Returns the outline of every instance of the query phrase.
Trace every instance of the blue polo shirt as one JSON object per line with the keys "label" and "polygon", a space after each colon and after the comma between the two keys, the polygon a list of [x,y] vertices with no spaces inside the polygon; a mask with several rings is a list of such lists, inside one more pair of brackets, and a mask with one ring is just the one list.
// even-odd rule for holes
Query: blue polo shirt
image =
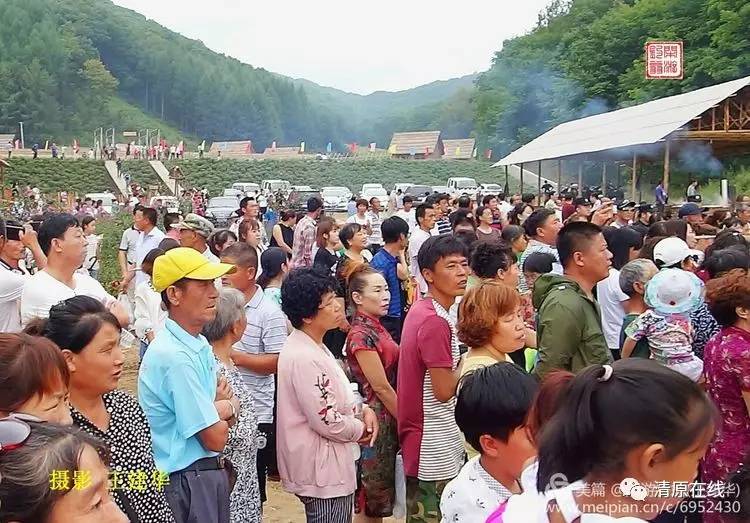
{"label": "blue polo shirt", "polygon": [[391,297],[387,316],[399,318],[402,316],[401,292],[400,281],[397,274],[398,259],[392,255],[385,249],[381,248],[374,256],[370,263],[371,266],[382,273],[388,285]]}
{"label": "blue polo shirt", "polygon": [[211,348],[204,336],[192,336],[171,319],[167,319],[164,329],[158,333],[146,352],[140,366],[138,382],[138,396],[139,402],[149,421],[155,461],[158,469],[170,473],[183,469],[199,459],[218,455],[218,453],[205,449],[198,437],[199,432],[220,420],[214,404],[217,382],[217,365]]}

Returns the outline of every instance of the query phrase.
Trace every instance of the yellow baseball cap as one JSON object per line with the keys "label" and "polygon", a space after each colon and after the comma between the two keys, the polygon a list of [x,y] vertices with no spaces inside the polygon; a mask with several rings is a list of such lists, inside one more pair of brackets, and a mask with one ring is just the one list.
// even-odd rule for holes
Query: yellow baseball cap
{"label": "yellow baseball cap", "polygon": [[198,280],[213,280],[235,270],[235,265],[211,262],[195,249],[180,247],[170,250],[155,259],[153,266],[152,285],[157,292],[161,292],[178,281],[184,278]]}

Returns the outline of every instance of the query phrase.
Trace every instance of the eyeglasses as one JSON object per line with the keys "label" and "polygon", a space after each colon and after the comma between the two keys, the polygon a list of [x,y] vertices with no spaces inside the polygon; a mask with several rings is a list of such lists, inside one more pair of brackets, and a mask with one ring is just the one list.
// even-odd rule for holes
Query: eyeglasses
{"label": "eyeglasses", "polygon": [[25,421],[16,417],[13,416],[0,419],[0,453],[13,450],[22,446],[28,439],[31,433],[31,426]]}

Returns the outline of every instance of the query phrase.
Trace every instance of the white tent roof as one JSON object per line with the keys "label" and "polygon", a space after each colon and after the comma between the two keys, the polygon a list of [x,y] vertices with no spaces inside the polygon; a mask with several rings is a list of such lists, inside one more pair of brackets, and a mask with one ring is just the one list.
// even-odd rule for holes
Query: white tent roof
{"label": "white tent roof", "polygon": [[681,94],[656,100],[633,106],[564,123],[557,126],[498,161],[492,167],[551,159],[636,145],[651,144],[661,140],[713,106],[750,84],[750,76],[743,78]]}

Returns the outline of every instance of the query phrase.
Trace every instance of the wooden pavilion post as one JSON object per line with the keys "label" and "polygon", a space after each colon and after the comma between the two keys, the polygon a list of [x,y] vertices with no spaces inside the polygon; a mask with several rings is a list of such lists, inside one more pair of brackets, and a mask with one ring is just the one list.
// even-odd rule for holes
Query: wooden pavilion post
{"label": "wooden pavilion post", "polygon": [[578,166],[578,196],[580,197],[583,193],[583,161],[579,159]]}
{"label": "wooden pavilion post", "polygon": [[524,180],[524,174],[523,163],[520,163],[520,193],[523,198]]}
{"label": "wooden pavilion post", "polygon": [[637,154],[635,151],[633,154],[632,170],[631,187],[632,201],[636,201],[636,195],[637,173],[637,165],[638,167],[637,158]]}
{"label": "wooden pavilion post", "polygon": [[509,198],[508,191],[509,193],[509,169],[508,165],[505,165],[505,180],[504,193],[506,198]]}
{"label": "wooden pavilion post", "polygon": [[538,161],[537,190],[537,204],[541,206],[541,187],[542,165],[542,160]]}
{"label": "wooden pavilion post", "polygon": [[665,142],[664,155],[664,163],[663,178],[662,182],[664,190],[668,195],[669,189],[670,167],[670,141],[668,138]]}

